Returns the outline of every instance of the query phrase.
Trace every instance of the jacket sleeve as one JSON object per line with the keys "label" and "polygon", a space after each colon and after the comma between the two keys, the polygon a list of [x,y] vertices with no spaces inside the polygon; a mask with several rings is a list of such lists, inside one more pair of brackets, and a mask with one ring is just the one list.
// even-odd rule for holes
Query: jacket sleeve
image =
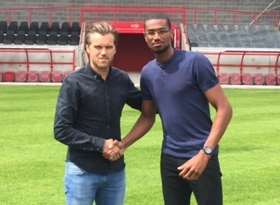
{"label": "jacket sleeve", "polygon": [[127,85],[128,93],[126,102],[129,106],[133,108],[141,111],[142,101],[142,95],[139,89],[134,86],[134,84],[129,77],[129,76],[126,77],[128,78]]}
{"label": "jacket sleeve", "polygon": [[75,122],[77,119],[79,107],[79,88],[77,82],[73,81],[68,78],[66,78],[63,83],[61,87],[57,102],[54,124],[54,133],[55,139],[64,144],[70,147],[87,151],[97,151],[102,152],[103,150],[104,140],[105,139],[90,135],[75,128]]}

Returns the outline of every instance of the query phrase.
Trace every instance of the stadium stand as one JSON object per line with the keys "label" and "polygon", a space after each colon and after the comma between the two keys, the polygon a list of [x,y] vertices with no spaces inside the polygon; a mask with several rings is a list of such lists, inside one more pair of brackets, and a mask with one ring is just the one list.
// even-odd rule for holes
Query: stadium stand
{"label": "stadium stand", "polygon": [[[60,0],[52,6],[51,1],[46,5],[42,3],[28,7],[28,3],[23,1],[26,7],[9,9],[0,8],[0,14],[5,17],[0,20],[0,55],[6,52],[5,48],[25,48],[29,49],[38,48],[48,48],[48,57],[43,57],[48,60],[34,60],[32,55],[27,50],[18,62],[14,62],[5,54],[0,60],[2,81],[31,82],[35,81],[44,82],[61,82],[65,76],[83,62],[81,53],[83,37],[82,28],[83,23],[98,20],[107,20],[115,22],[121,34],[120,53],[114,63],[118,66],[123,67],[129,71],[139,71],[144,62],[151,58],[151,55],[144,46],[141,27],[139,23],[143,21],[144,17],[156,12],[168,13],[175,25],[184,25],[176,35],[175,48],[186,49],[185,42],[195,51],[199,51],[205,54],[213,64],[221,83],[225,84],[252,85],[279,85],[280,62],[279,57],[280,53],[279,10],[265,12],[259,17],[260,12],[269,4],[269,0],[259,1],[255,0],[238,2],[221,0],[209,3],[207,0],[187,1],[164,1],[158,5],[145,0],[145,6],[140,4],[135,5],[126,1],[105,4],[97,1],[91,5],[83,6],[83,1],[70,5],[64,5]],[[67,47],[75,51],[74,57],[69,57],[66,51],[63,57],[56,59],[57,54],[52,53],[53,49],[63,50]],[[125,67],[120,59],[136,59],[132,54],[138,55],[137,63],[128,61]],[[136,47],[130,48],[133,41]],[[66,68],[61,67],[60,63],[65,64]],[[27,62],[23,63],[25,54]],[[68,59],[66,64],[62,59]],[[127,25],[124,29],[123,21]],[[232,51],[239,51],[239,53],[232,53]],[[143,52],[138,54],[138,49]],[[5,65],[10,62],[11,66]]]}
{"label": "stadium stand", "polygon": [[76,54],[76,48],[69,46],[66,48],[51,48],[51,46],[47,46],[50,48],[0,48],[0,63],[1,69],[0,73],[3,73],[1,81],[6,82],[61,82],[64,78],[66,74],[72,72],[76,67],[76,61],[77,63]]}
{"label": "stadium stand", "polygon": [[68,22],[61,22],[61,26],[59,22],[53,22],[50,24],[47,22],[41,22],[32,21],[29,27],[28,22],[24,21],[19,23],[14,21],[9,23],[9,24],[5,21],[0,21],[0,43],[9,44],[25,44],[30,45],[34,44],[43,45],[45,44],[50,45],[79,45],[80,33],[81,28],[80,27],[79,22],[72,22],[72,28]]}
{"label": "stadium stand", "polygon": [[219,27],[215,27],[218,25],[193,25],[187,27],[189,33],[189,37],[192,43],[196,43],[201,47],[218,47],[249,48],[247,47],[254,48],[280,48],[280,40],[279,31],[275,30],[275,28],[271,26],[264,26],[254,25],[249,27],[245,26],[227,25],[220,25]]}

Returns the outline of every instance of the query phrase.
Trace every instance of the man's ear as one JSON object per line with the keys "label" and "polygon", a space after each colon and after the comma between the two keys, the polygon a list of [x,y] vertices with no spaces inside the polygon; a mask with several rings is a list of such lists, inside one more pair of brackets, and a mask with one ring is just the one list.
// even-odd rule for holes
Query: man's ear
{"label": "man's ear", "polygon": [[85,48],[86,53],[88,53],[89,45],[87,44],[86,43]]}
{"label": "man's ear", "polygon": [[174,32],[171,28],[170,32],[171,44],[172,47],[174,47]]}
{"label": "man's ear", "polygon": [[147,44],[147,37],[145,33],[142,35],[144,35],[144,39]]}
{"label": "man's ear", "polygon": [[172,28],[170,31],[170,36],[171,34],[172,41],[174,41],[174,30]]}

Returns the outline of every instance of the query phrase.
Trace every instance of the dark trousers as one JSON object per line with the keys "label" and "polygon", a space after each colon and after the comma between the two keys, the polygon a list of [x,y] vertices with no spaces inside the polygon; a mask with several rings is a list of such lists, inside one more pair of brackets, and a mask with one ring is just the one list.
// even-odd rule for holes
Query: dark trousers
{"label": "dark trousers", "polygon": [[194,181],[189,181],[182,178],[178,175],[179,173],[177,167],[183,164],[187,159],[175,158],[168,155],[162,154],[161,159],[161,170],[162,186],[164,201],[164,205],[189,205],[190,203],[191,193],[193,193],[197,201],[198,205],[223,205],[223,200],[222,187],[220,167],[218,157],[214,156],[210,159],[207,167],[203,173],[198,180]]}

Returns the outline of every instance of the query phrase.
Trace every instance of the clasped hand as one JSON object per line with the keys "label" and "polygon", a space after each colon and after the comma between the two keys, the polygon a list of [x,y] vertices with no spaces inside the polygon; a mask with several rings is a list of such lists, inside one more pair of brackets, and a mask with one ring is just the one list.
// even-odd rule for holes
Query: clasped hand
{"label": "clasped hand", "polygon": [[121,141],[110,139],[107,140],[106,139],[103,147],[103,154],[104,158],[109,159],[107,160],[113,161],[118,160],[124,153],[124,147]]}

